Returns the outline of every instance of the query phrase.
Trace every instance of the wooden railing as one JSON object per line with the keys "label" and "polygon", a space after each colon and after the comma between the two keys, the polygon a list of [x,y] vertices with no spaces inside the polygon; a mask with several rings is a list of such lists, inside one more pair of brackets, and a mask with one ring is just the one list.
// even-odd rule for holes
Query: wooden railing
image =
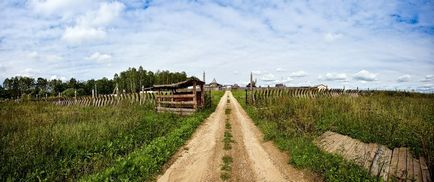
{"label": "wooden railing", "polygon": [[333,89],[322,89],[322,90],[315,88],[270,88],[268,89],[261,88],[257,89],[251,90],[246,90],[246,102],[253,104],[259,101],[264,100],[277,99],[281,97],[294,97],[309,98],[324,97],[322,96],[331,97],[337,97],[343,95],[351,96],[353,97],[357,97],[363,93],[359,90],[355,90]]}
{"label": "wooden railing", "polygon": [[155,101],[155,94],[153,93],[134,93],[130,94],[124,94],[114,95],[116,94],[108,95],[100,95],[96,97],[89,97],[91,96],[72,98],[56,98],[53,102],[58,105],[68,106],[72,105],[89,106],[98,106],[96,107],[102,106],[115,105],[120,103],[137,104],[154,103]]}
{"label": "wooden railing", "polygon": [[156,104],[157,108],[156,108],[158,112],[171,112],[183,115],[187,115],[191,114],[196,111],[197,107],[197,102],[195,99],[196,95],[194,94],[181,94],[171,95],[169,92],[169,95],[159,93],[161,94],[155,96],[156,100]]}

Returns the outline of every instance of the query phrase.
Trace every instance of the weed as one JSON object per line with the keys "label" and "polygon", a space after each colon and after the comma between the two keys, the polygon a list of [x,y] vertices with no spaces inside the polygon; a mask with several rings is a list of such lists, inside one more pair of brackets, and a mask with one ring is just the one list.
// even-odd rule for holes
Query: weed
{"label": "weed", "polygon": [[225,127],[225,129],[230,130],[232,128],[231,125],[228,120],[226,120]]}
{"label": "weed", "polygon": [[230,170],[231,172],[233,160],[231,156],[227,155],[223,156],[222,159],[223,163],[221,167],[222,172],[220,176],[222,180],[226,180],[230,179],[231,175]]}
{"label": "weed", "polygon": [[231,113],[231,109],[230,108],[226,108],[225,110],[225,114],[228,115]]}
{"label": "weed", "polygon": [[224,133],[224,140],[223,138],[224,146],[224,150],[230,150],[232,148],[231,143],[232,143],[235,141],[232,139],[233,137],[230,131],[226,130]]}

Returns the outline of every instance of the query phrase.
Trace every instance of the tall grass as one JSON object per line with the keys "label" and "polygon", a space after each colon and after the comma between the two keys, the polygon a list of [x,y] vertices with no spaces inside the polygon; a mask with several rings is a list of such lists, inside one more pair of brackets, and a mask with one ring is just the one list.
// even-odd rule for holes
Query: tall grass
{"label": "tall grass", "polygon": [[[329,180],[338,179],[342,180],[350,176],[357,178],[368,178],[365,172],[356,172],[362,170],[351,164],[343,161],[337,156],[333,157],[320,151],[312,144],[312,140],[325,131],[329,130],[344,134],[366,142],[373,142],[385,145],[391,148],[400,147],[410,147],[413,154],[425,156],[429,161],[433,161],[434,151],[434,97],[427,95],[401,95],[380,93],[368,96],[354,97],[345,96],[335,97],[322,97],[313,99],[284,97],[277,99],[271,99],[259,102],[254,106],[244,106],[250,115],[264,132],[267,139],[272,139],[283,148],[291,152],[292,156],[291,162],[298,166],[310,168],[322,174]],[[235,96],[244,104],[244,93],[237,92]],[[340,175],[339,170],[347,170],[354,171],[349,175]]]}
{"label": "tall grass", "polygon": [[[214,106],[190,116],[184,117],[168,113],[155,113],[153,105],[123,105],[103,107],[56,106],[49,103],[39,102],[29,102],[25,103],[0,103],[0,182],[9,179],[15,181],[31,181],[42,180],[55,181],[76,180],[82,177],[104,170],[118,162],[122,158],[151,143],[155,143],[155,139],[166,136],[178,130],[193,121],[198,124],[212,112]],[[213,102],[217,102],[218,93],[213,98]],[[152,151],[147,155],[153,155],[156,151]],[[178,142],[183,142],[187,135]]]}

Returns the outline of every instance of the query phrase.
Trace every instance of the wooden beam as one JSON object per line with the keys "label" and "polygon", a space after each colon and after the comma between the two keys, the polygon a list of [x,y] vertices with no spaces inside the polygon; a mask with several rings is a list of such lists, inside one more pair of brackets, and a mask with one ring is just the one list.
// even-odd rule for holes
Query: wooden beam
{"label": "wooden beam", "polygon": [[192,105],[195,103],[192,101],[160,101],[160,104],[164,104],[177,105]]}
{"label": "wooden beam", "polygon": [[205,95],[204,97],[205,94],[204,85],[200,85],[201,93],[201,107],[204,107],[205,105]]}
{"label": "wooden beam", "polygon": [[183,94],[179,95],[156,95],[156,98],[193,98],[196,96],[193,94]]}
{"label": "wooden beam", "polygon": [[195,108],[197,108],[197,99],[196,92],[197,94],[196,87],[196,82],[193,82],[193,101],[194,103],[193,108],[197,109]]}
{"label": "wooden beam", "polygon": [[161,107],[157,107],[158,112],[159,111],[163,111],[176,112],[195,112],[196,110],[197,109],[187,108],[175,108]]}

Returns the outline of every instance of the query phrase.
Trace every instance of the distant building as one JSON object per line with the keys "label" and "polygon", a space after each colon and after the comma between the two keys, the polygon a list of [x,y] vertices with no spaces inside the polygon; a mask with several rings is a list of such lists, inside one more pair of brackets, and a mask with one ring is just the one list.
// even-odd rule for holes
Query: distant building
{"label": "distant building", "polygon": [[278,83],[280,84],[276,84],[275,87],[278,88],[285,88],[286,86],[282,83]]}
{"label": "distant building", "polygon": [[233,84],[231,88],[234,89],[239,89],[241,87],[237,84],[234,84],[234,86]]}
{"label": "distant building", "polygon": [[256,85],[257,81],[255,80],[256,81],[252,81],[252,82],[247,84],[246,87],[249,88],[250,88],[251,83],[252,83],[252,87],[255,88],[256,88]]}
{"label": "distant building", "polygon": [[205,86],[207,89],[208,90],[220,90],[222,89],[222,85],[218,83],[217,82],[215,78],[214,77],[213,81]]}
{"label": "distant building", "polygon": [[328,86],[323,84],[318,84],[320,85],[313,86],[319,90],[327,90],[328,88]]}

